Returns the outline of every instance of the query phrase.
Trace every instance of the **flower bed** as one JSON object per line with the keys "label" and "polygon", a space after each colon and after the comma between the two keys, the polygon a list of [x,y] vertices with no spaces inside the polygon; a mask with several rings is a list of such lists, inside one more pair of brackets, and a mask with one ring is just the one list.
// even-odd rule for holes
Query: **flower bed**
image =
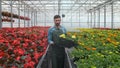
{"label": "flower bed", "polygon": [[49,28],[41,27],[43,28],[39,27],[33,27],[29,28],[6,28],[0,29],[0,34],[1,32],[0,37],[0,68],[2,67],[5,68],[35,68],[35,67],[37,64],[40,58],[44,53],[46,49],[48,43],[47,42],[47,29]]}
{"label": "flower bed", "polygon": [[93,30],[90,29],[86,30],[81,30],[81,32],[80,33],[76,33],[78,38],[78,40],[77,40],[79,45],[76,49],[75,47],[71,54],[71,58],[72,57],[74,62],[77,66],[77,68],[119,68],[120,66],[120,41],[119,42],[120,38],[120,31],[118,30],[99,30],[95,29]]}

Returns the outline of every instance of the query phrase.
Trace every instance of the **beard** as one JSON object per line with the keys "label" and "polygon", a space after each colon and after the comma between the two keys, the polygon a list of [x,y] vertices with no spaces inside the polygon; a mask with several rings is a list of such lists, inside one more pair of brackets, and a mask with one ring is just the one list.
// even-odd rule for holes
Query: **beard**
{"label": "beard", "polygon": [[57,23],[54,25],[59,26],[60,26],[60,23]]}

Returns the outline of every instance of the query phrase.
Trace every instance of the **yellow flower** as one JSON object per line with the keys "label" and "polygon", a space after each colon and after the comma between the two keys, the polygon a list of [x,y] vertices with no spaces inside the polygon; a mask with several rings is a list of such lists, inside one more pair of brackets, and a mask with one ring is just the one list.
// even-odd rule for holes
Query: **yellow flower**
{"label": "yellow flower", "polygon": [[77,37],[75,35],[71,35],[73,36],[71,37],[75,39]]}
{"label": "yellow flower", "polygon": [[119,43],[120,42],[116,42],[118,46]]}
{"label": "yellow flower", "polygon": [[109,38],[107,38],[107,41],[111,41],[111,39]]}
{"label": "yellow flower", "polygon": [[71,35],[71,33],[69,32],[67,32],[67,35]]}
{"label": "yellow flower", "polygon": [[114,52],[109,52],[109,54],[112,54]]}
{"label": "yellow flower", "polygon": [[58,37],[65,38],[66,38],[65,34],[62,34]]}
{"label": "yellow flower", "polygon": [[81,43],[82,42],[78,42],[79,46]]}
{"label": "yellow flower", "polygon": [[113,41],[112,43],[115,45],[118,45],[120,43],[118,42]]}

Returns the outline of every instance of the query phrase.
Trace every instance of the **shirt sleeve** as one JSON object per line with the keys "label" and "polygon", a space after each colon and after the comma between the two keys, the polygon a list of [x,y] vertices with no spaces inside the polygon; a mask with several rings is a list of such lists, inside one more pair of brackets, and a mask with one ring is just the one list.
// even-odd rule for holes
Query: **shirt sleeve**
{"label": "shirt sleeve", "polygon": [[51,27],[48,31],[48,42],[49,44],[53,44],[52,37],[52,29]]}

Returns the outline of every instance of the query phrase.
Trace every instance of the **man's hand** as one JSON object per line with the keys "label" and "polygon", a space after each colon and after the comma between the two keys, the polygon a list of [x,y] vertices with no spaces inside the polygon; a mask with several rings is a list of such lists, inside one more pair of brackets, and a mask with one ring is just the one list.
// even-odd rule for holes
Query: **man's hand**
{"label": "man's hand", "polygon": [[52,43],[51,41],[50,45],[54,45],[53,41]]}

